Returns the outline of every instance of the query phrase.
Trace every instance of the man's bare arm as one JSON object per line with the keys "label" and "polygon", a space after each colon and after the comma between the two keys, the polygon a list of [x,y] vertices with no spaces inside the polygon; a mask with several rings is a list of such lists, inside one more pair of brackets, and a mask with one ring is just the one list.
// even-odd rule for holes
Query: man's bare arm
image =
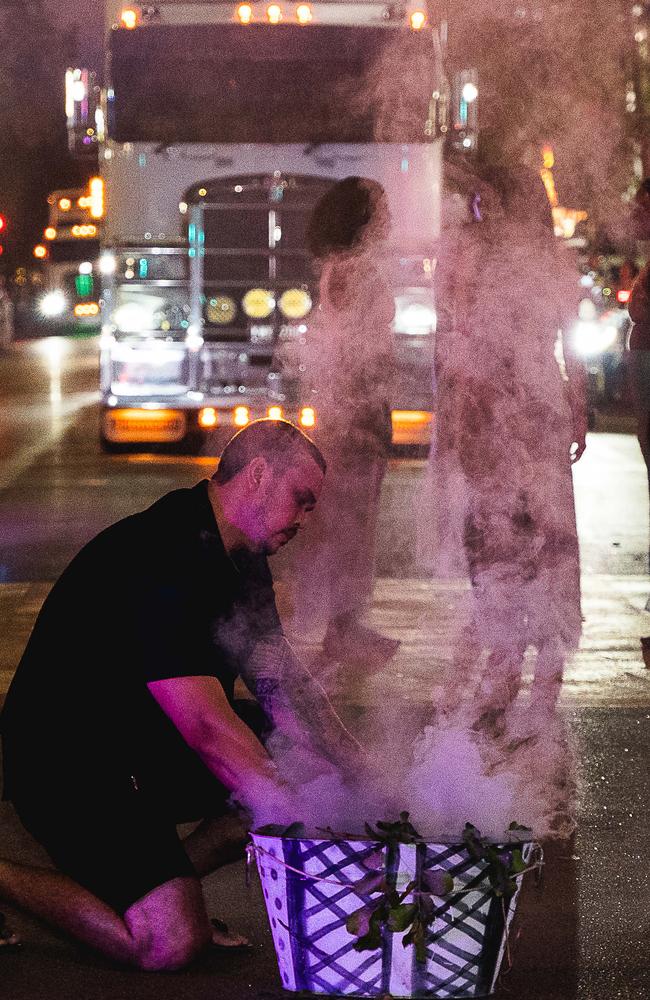
{"label": "man's bare arm", "polygon": [[277,728],[291,739],[311,745],[325,757],[338,764],[360,764],[367,755],[365,750],[345,725],[319,681],[300,660],[282,633],[274,633],[259,639],[240,669],[242,679]]}
{"label": "man's bare arm", "polygon": [[146,685],[161,708],[173,723],[189,746],[195,751],[215,777],[233,792],[238,801],[252,809],[259,819],[262,811],[268,814],[268,819],[280,823],[294,819],[279,781],[275,767],[263,746],[232,709],[218,680],[209,676],[193,676],[152,681]]}

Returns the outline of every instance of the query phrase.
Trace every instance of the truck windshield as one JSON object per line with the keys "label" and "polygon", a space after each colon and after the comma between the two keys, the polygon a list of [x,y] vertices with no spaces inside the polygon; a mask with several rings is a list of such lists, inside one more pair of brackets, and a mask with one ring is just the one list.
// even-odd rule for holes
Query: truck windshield
{"label": "truck windshield", "polygon": [[134,31],[114,30],[111,38],[110,131],[116,141],[145,141],[166,143],[305,143],[421,142],[431,138],[431,100],[434,89],[435,58],[430,34],[389,28],[276,25],[219,24],[198,26],[151,25]]}

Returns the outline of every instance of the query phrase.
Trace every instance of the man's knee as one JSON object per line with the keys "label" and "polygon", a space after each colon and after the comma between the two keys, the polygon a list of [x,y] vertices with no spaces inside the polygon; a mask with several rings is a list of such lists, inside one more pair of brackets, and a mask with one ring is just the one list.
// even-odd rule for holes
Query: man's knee
{"label": "man's knee", "polygon": [[145,942],[137,943],[134,958],[134,964],[139,968],[145,971],[174,971],[184,968],[202,953],[208,945],[210,940],[210,934],[206,927],[205,933],[195,929],[177,933],[173,936],[156,935]]}
{"label": "man's knee", "polygon": [[211,940],[211,930],[198,880],[186,878],[178,878],[160,886],[138,901],[125,913],[124,918],[133,942],[133,963],[141,969],[149,971],[174,971],[187,965],[205,949]]}

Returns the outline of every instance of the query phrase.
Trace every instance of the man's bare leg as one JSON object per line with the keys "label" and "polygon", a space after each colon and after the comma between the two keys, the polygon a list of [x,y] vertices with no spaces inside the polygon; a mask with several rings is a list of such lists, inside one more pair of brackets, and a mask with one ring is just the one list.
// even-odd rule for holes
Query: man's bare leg
{"label": "man's bare leg", "polygon": [[63,874],[51,870],[34,868],[6,861],[0,861],[0,898],[36,916],[117,961],[151,971],[177,969],[187,964],[210,943],[212,932],[198,879],[179,877],[161,885],[133,904],[121,917],[104,902]]}

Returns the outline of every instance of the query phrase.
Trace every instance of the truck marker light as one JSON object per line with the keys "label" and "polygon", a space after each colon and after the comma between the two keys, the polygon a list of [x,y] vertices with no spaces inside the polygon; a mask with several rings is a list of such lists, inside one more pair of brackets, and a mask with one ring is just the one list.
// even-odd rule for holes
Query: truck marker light
{"label": "truck marker light", "polygon": [[312,21],[313,17],[311,7],[307,4],[300,4],[296,9],[296,15],[297,19],[300,24],[306,24]]}
{"label": "truck marker light", "polygon": [[271,4],[267,9],[266,14],[268,19],[271,24],[277,24],[281,22],[282,16],[282,11],[281,7],[277,4]]}
{"label": "truck marker light", "polygon": [[40,259],[45,259],[48,255],[48,250],[44,245],[40,244],[34,247],[33,254],[35,258]]}
{"label": "truck marker light", "polygon": [[199,426],[203,428],[212,428],[218,426],[219,421],[218,412],[214,407],[203,407],[199,412],[198,418]]}
{"label": "truck marker light", "polygon": [[98,303],[90,302],[92,303],[85,303],[79,304],[74,307],[74,314],[76,317],[93,316],[98,315],[100,310]]}
{"label": "truck marker light", "polygon": [[280,310],[287,319],[302,319],[308,314],[312,307],[312,300],[310,295],[305,289],[293,288],[285,291],[281,296],[278,303]]}
{"label": "truck marker light", "polygon": [[247,425],[250,420],[249,408],[245,406],[236,406],[233,411],[233,423],[237,426],[242,427]]}
{"label": "truck marker light", "polygon": [[417,10],[410,13],[410,25],[413,30],[418,31],[422,29],[425,25],[427,20],[427,16],[425,12],[420,10]]}
{"label": "truck marker light", "polygon": [[272,292],[266,289],[259,288],[255,288],[248,291],[242,298],[242,306],[247,316],[254,319],[263,319],[269,316],[273,311],[276,305],[274,296]]}
{"label": "truck marker light", "polygon": [[134,30],[138,25],[140,20],[141,12],[135,8],[125,8],[121,11],[120,22],[122,27],[128,30]]}
{"label": "truck marker light", "polygon": [[237,9],[237,16],[241,24],[247,24],[251,23],[253,16],[253,9],[251,5],[247,3],[242,3]]}
{"label": "truck marker light", "polygon": [[52,227],[47,227],[44,232],[45,239],[49,240],[53,240],[57,237],[57,232],[56,228]]}
{"label": "truck marker light", "polygon": [[237,304],[230,296],[222,295],[218,295],[209,299],[206,305],[206,315],[209,322],[221,325],[227,325],[233,322],[237,313]]}
{"label": "truck marker light", "polygon": [[58,206],[61,211],[68,211],[72,208],[72,203],[70,199],[66,197],[62,197],[64,198],[59,199]]}
{"label": "truck marker light", "polygon": [[270,406],[267,411],[268,417],[273,420],[283,420],[283,412],[282,407],[278,406]]}
{"label": "truck marker light", "polygon": [[315,410],[311,407],[303,407],[300,412],[299,421],[300,425],[304,427],[314,427],[316,422],[316,417]]}

